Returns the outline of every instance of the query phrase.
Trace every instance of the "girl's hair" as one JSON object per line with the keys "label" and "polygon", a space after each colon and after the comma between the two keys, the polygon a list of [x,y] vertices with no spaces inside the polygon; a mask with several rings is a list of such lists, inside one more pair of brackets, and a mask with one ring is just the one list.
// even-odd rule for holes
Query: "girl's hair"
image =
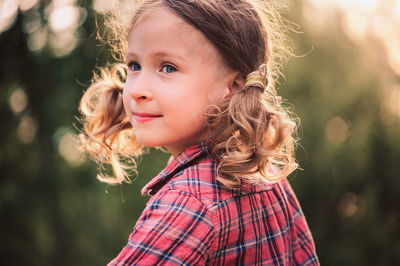
{"label": "girl's hair", "polygon": [[[205,119],[213,135],[214,142],[210,154],[219,162],[219,181],[232,188],[240,186],[242,177],[256,182],[264,178],[270,181],[277,181],[289,175],[297,166],[294,157],[294,149],[295,141],[293,135],[297,125],[281,105],[281,98],[276,95],[275,83],[281,74],[280,69],[292,52],[286,33],[290,26],[279,14],[269,1],[255,0],[145,0],[137,1],[130,23],[124,24],[119,20],[120,14],[106,15],[106,23],[111,33],[108,38],[108,42],[111,46],[116,59],[123,62],[126,49],[128,32],[142,14],[157,6],[167,7],[184,20],[202,32],[221,54],[227,66],[240,73],[245,81],[244,87],[231,93],[230,97],[217,106],[212,106],[205,112]],[[82,149],[88,151],[98,162],[111,164],[115,177],[105,177],[101,172],[98,178],[102,181],[113,184],[129,181],[127,170],[136,168],[135,159],[143,150],[143,146],[137,143],[134,131],[125,114],[122,101],[122,94],[126,73],[126,65],[119,63],[110,68],[101,69],[99,74],[95,74],[92,83],[83,96],[80,106],[84,128],[81,135]]]}

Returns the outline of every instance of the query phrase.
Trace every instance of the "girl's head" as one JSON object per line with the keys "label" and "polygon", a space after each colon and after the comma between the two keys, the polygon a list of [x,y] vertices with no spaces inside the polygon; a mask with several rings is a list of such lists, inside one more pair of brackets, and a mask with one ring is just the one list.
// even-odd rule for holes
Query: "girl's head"
{"label": "girl's head", "polygon": [[257,173],[267,179],[281,179],[297,168],[293,156],[293,137],[294,124],[282,109],[274,85],[279,72],[279,65],[288,54],[282,30],[278,30],[283,23],[269,3],[247,0],[147,0],[139,1],[128,26],[120,27],[112,20],[113,29],[120,35],[115,36],[119,42],[113,47],[127,47],[114,51],[125,59],[126,65],[116,65],[111,71],[102,70],[82,98],[81,106],[84,122],[83,147],[102,162],[112,163],[115,178],[99,178],[110,183],[120,183],[126,179],[125,166],[120,162],[125,158],[132,158],[140,153],[142,146],[164,146],[175,156],[189,146],[211,137],[215,139],[211,154],[221,163],[219,169],[222,174],[220,181],[230,186],[238,185],[241,177],[248,177]]}
{"label": "girl's head", "polygon": [[168,8],[160,6],[144,13],[134,23],[128,34],[128,46],[126,54],[126,60],[128,68],[125,86],[123,92],[123,100],[125,112],[134,129],[137,140],[142,144],[148,146],[162,146],[166,148],[175,156],[187,147],[200,142],[208,137],[204,121],[204,113],[210,104],[219,104],[229,93],[230,87],[235,86],[234,81],[237,75],[227,67],[219,53],[201,32],[183,20]]}

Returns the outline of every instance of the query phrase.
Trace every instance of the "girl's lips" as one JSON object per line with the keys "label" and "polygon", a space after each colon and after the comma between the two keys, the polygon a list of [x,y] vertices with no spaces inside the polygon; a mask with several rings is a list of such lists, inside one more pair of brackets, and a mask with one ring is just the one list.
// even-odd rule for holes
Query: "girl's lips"
{"label": "girl's lips", "polygon": [[144,113],[139,113],[135,112],[134,114],[133,112],[134,117],[137,122],[145,122],[153,120],[157,118],[162,117],[163,116],[158,114]]}

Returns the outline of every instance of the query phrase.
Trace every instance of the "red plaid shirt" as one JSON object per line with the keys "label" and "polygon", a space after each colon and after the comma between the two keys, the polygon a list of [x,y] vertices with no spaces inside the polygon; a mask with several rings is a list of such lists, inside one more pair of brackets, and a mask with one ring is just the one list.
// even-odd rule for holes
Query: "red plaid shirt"
{"label": "red plaid shirt", "polygon": [[189,147],[174,160],[157,176],[142,189],[142,194],[152,195],[136,225],[127,244],[116,258],[108,265],[319,265],[312,237],[298,202],[288,182],[284,180],[277,184],[267,183],[257,186],[253,184],[244,187],[239,191],[234,191],[225,187],[216,180],[217,164],[207,153],[207,142],[199,145]]}

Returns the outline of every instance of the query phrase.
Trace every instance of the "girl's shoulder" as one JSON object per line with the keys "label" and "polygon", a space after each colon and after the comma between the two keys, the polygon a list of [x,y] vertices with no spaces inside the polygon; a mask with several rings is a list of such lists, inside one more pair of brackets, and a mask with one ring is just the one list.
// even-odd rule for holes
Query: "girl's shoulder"
{"label": "girl's shoulder", "polygon": [[146,194],[151,195],[168,193],[168,191],[179,191],[195,197],[202,202],[208,207],[212,207],[230,199],[248,194],[259,192],[272,189],[276,184],[261,182],[257,184],[247,182],[243,178],[243,185],[239,190],[226,187],[217,179],[221,176],[218,170],[218,163],[208,154],[207,143],[201,143],[187,149],[176,158],[169,163],[166,168],[162,171],[142,189],[142,195]]}

